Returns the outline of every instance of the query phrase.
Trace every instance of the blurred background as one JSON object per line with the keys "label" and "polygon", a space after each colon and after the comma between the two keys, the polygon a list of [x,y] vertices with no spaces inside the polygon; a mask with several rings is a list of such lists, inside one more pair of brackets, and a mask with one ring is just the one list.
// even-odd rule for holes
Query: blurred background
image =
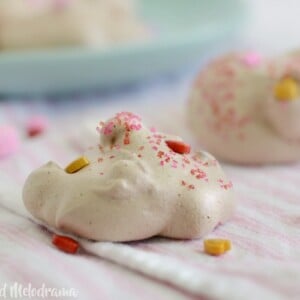
{"label": "blurred background", "polygon": [[[32,123],[44,123],[39,127],[48,128],[41,133],[48,135],[81,136],[79,151],[91,143],[96,125],[100,119],[104,119],[121,110],[133,111],[142,115],[148,123],[157,125],[160,129],[187,136],[185,128],[185,103],[195,76],[208,61],[216,56],[229,51],[255,51],[272,56],[297,49],[300,45],[300,37],[298,33],[298,15],[300,4],[298,0],[225,0],[138,0],[134,2],[117,0],[99,0],[95,1],[81,0],[72,1],[62,0],[38,0],[32,1],[0,0],[0,126],[12,126],[23,143],[30,142],[28,130]],[[179,121],[174,124],[174,117]]]}

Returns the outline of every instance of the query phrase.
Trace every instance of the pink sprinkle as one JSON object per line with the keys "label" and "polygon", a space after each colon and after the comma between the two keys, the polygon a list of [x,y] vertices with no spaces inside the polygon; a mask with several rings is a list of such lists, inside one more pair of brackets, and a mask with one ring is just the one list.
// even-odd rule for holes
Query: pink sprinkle
{"label": "pink sprinkle", "polygon": [[151,127],[150,130],[153,134],[154,133],[157,131],[155,127]]}
{"label": "pink sprinkle", "polygon": [[20,145],[20,140],[17,132],[15,128],[14,127],[6,126],[0,126],[0,158],[4,158],[4,157],[14,153],[19,149]]}
{"label": "pink sprinkle", "polygon": [[38,135],[42,133],[47,129],[48,125],[48,121],[45,117],[41,116],[35,116],[33,117],[27,121],[26,127],[27,133],[28,136],[33,137]]}
{"label": "pink sprinkle", "polygon": [[164,161],[160,161],[160,165],[163,166],[164,165]]}
{"label": "pink sprinkle", "polygon": [[156,151],[157,149],[158,151],[158,147],[154,146],[151,148]]}
{"label": "pink sprinkle", "polygon": [[131,130],[136,130],[137,131],[141,129],[141,124],[131,124],[130,127]]}
{"label": "pink sprinkle", "polygon": [[113,131],[114,127],[114,123],[111,121],[109,122],[104,126],[103,127],[101,133],[105,135],[111,135]]}
{"label": "pink sprinkle", "polygon": [[252,52],[250,52],[248,53],[242,57],[242,62],[246,65],[250,67],[256,66],[260,64],[262,59],[260,55],[258,53]]}

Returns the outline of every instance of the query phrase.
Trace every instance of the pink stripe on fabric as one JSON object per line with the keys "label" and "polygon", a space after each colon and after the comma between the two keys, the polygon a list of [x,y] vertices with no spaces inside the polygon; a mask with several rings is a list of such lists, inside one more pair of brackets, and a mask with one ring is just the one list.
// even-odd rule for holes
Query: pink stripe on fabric
{"label": "pink stripe on fabric", "polygon": [[[251,254],[254,256],[257,256],[263,258],[269,258],[273,259],[277,261],[282,261],[285,257],[281,254],[275,249],[272,249],[265,247],[265,245],[257,241],[253,240],[252,236],[245,236],[225,229],[225,228],[221,228],[215,233],[222,238],[226,238],[232,240],[233,245],[237,245],[240,248],[246,250]],[[231,227],[236,227],[235,231],[239,229],[241,225],[235,224]]]}
{"label": "pink stripe on fabric", "polygon": [[[249,254],[263,258],[269,258],[273,259],[277,261],[282,261],[284,258],[284,256],[279,254],[277,250],[275,249],[271,249],[267,248],[262,244],[251,239],[251,237],[246,237],[235,232],[229,231],[223,228],[219,229],[218,230],[218,231],[214,233],[222,238],[226,238],[231,240],[233,244],[237,246],[242,249],[249,251]],[[240,225],[236,224],[235,226],[237,231],[240,227]]]}
{"label": "pink stripe on fabric", "polygon": [[[11,258],[7,255],[3,256],[4,255],[0,254],[0,260],[1,270],[5,272],[5,274],[9,276],[12,280],[16,281],[16,278],[18,278],[19,282],[24,283],[27,281],[24,281],[24,276],[22,276],[22,272],[23,268],[19,266],[22,266],[18,264],[16,268],[15,264],[8,258]],[[10,272],[6,272],[6,269],[10,270],[8,271]],[[11,268],[13,271],[14,272],[11,272]],[[11,267],[12,265],[12,268]]]}
{"label": "pink stripe on fabric", "polygon": [[255,233],[259,232],[266,235],[266,237],[272,236],[273,238],[275,237],[281,241],[282,242],[287,243],[294,244],[294,246],[300,246],[300,239],[296,239],[288,237],[286,234],[283,234],[273,229],[272,227],[265,224],[245,214],[240,212],[239,215],[236,214],[233,220],[234,222],[239,224],[243,226],[247,226],[247,228],[252,230]]}
{"label": "pink stripe on fabric", "polygon": [[246,209],[258,211],[259,209],[259,214],[261,214],[267,219],[271,222],[271,221],[275,221],[278,225],[282,225],[286,227],[287,227],[288,232],[290,229],[295,229],[295,226],[300,225],[300,214],[298,217],[298,223],[297,221],[297,217],[296,215],[294,216],[289,213],[271,205],[269,205],[266,203],[260,203],[256,202],[254,206],[249,197],[250,204],[244,197],[244,199],[243,204]]}
{"label": "pink stripe on fabric", "polygon": [[40,243],[26,235],[24,233],[22,229],[18,229],[15,227],[5,225],[7,224],[0,223],[0,231],[4,234],[20,244],[21,243],[25,247],[33,251],[42,258],[45,256],[49,261],[59,269],[59,271],[66,275],[73,280],[79,285],[84,283],[86,290],[90,294],[89,298],[93,300],[93,295],[99,295],[99,289],[88,281],[86,279],[91,274],[83,274],[83,270],[78,271],[75,267],[74,269],[71,264],[66,264],[64,260],[60,255],[68,255],[66,254],[62,254],[58,255],[53,249],[45,247],[45,244]]}
{"label": "pink stripe on fabric", "polygon": [[[298,190],[298,189],[300,182],[300,176],[299,178],[300,169],[296,172],[298,172],[298,176],[295,177],[291,176],[291,172],[286,171],[274,172],[270,175],[269,173],[263,172],[260,174],[265,174],[265,176],[271,178],[273,182],[278,184],[279,183],[281,184],[282,182],[282,186],[286,186],[286,184],[288,184],[292,186],[294,188]],[[300,197],[300,192],[299,195]]]}
{"label": "pink stripe on fabric", "polygon": [[[7,268],[13,271],[13,277],[9,277],[13,280],[16,281],[20,284],[26,284],[30,283],[34,286],[38,286],[41,282],[46,283],[52,285],[52,287],[55,287],[55,282],[51,279],[48,276],[47,279],[44,275],[44,271],[36,273],[38,272],[32,268],[30,268],[29,264],[25,264],[25,268],[22,260],[15,257],[8,257],[1,263],[1,267],[3,267],[2,263],[3,264],[5,264],[9,267]],[[33,276],[33,273],[35,273],[36,277]]]}
{"label": "pink stripe on fabric", "polygon": [[272,178],[276,179],[277,182],[281,182],[284,179],[285,182],[288,182],[295,185],[295,187],[298,187],[300,183],[300,179],[299,175],[300,171],[300,167],[299,169],[293,171],[293,169],[285,170],[280,171],[280,174],[277,173],[279,172],[275,172],[272,174]]}
{"label": "pink stripe on fabric", "polygon": [[[28,242],[32,242],[32,240],[26,238],[24,241],[23,239],[24,237],[18,230],[17,233],[17,239],[16,237],[15,230],[12,230],[11,226],[7,226],[6,230],[7,231],[3,230],[3,225],[0,229],[0,231],[10,237],[13,237],[14,240],[18,242],[18,241],[23,240],[23,241],[23,245],[29,246],[31,246],[26,248],[33,249],[34,249],[35,253],[45,254],[45,251],[42,252],[40,251],[41,247],[37,247],[30,243]],[[144,295],[144,291],[136,286],[130,286],[126,285],[126,288],[130,291],[135,295],[137,294],[141,296],[140,298],[141,300]],[[119,279],[115,282],[118,282],[118,286],[119,288],[123,286],[125,286],[125,282],[122,282],[122,277],[117,275],[116,277],[112,272],[108,272],[106,268],[105,274],[106,272],[109,277],[113,278],[117,278]],[[64,270],[68,269],[67,265],[64,266]],[[180,292],[181,292],[187,295],[185,292],[180,290]],[[85,286],[85,281],[82,281],[82,285],[84,283]],[[92,266],[95,270],[96,273],[97,269]],[[194,297],[190,296],[191,300]],[[49,259],[49,255],[47,255],[48,260]],[[37,242],[33,244],[37,245]],[[74,274],[73,271],[71,274],[75,275]],[[102,296],[101,299],[105,299]],[[41,256],[39,256],[43,258],[45,257]],[[50,260],[52,264],[52,260],[50,259]],[[157,295],[155,295],[156,297],[157,299]]]}
{"label": "pink stripe on fabric", "polygon": [[252,180],[248,178],[241,175],[235,179],[235,184],[236,186],[238,182],[242,182],[245,185],[265,193],[271,196],[276,196],[276,200],[278,201],[278,200],[282,201],[282,199],[290,204],[298,204],[299,202],[299,195],[296,195],[292,193],[285,191],[277,187],[264,184],[263,185],[260,181]]}
{"label": "pink stripe on fabric", "polygon": [[[247,250],[253,253],[257,256],[264,258],[272,258],[276,260],[281,260],[285,257],[279,255],[277,251],[273,251],[265,247],[260,243],[252,240],[251,237],[244,236],[237,233],[241,227],[241,225],[237,224],[233,221],[231,221],[230,224],[221,226],[216,229],[213,233],[220,238],[224,238],[231,239],[234,245],[235,245],[242,249]],[[186,245],[194,249],[192,251],[197,251],[193,248],[202,249],[203,245],[202,246],[203,240],[192,240],[190,241],[182,241],[184,242],[177,241],[177,243],[181,243],[182,245]],[[154,242],[145,244],[140,243],[134,247],[144,250],[149,251],[148,245],[152,245],[158,242]],[[159,247],[165,248],[164,243],[159,243]],[[168,242],[167,244],[166,244],[168,249]]]}
{"label": "pink stripe on fabric", "polygon": [[[209,266],[194,260],[192,264],[190,260],[179,253],[178,252],[170,251],[170,249],[164,249],[160,247],[154,247],[149,245],[150,248],[157,253],[160,253],[169,256],[171,255],[182,261],[190,267],[197,270],[200,269],[202,273],[204,270],[208,271],[212,273],[220,274],[221,273],[226,274],[233,277],[233,278],[238,277],[242,277],[248,280],[255,282],[256,284],[268,289],[274,291],[283,295],[289,295],[289,290],[286,288],[278,285],[277,282],[273,282],[268,280],[268,276],[262,276],[259,274],[252,274],[244,272],[228,269],[220,265],[217,270],[211,266]],[[220,259],[222,257],[216,257],[216,259]]]}
{"label": "pink stripe on fabric", "polygon": [[251,195],[240,195],[239,199],[241,199],[242,205],[252,210],[255,210],[257,213],[270,216],[271,217],[277,217],[281,218],[287,214],[287,210],[282,210],[284,209],[280,208],[273,204],[260,201],[256,198]]}
{"label": "pink stripe on fabric", "polygon": [[[145,295],[145,291],[142,287],[140,288],[139,286],[135,285],[134,286],[129,284],[128,285],[126,281],[122,281],[124,276],[117,273],[112,274],[114,273],[109,272],[108,275],[118,283],[118,288],[122,290],[123,291],[126,289],[132,293],[133,295],[137,296],[137,299],[143,299]],[[200,298],[190,294],[185,291],[180,289],[176,286],[170,285],[173,289],[177,290],[179,293],[189,297],[189,299],[208,300],[210,300],[207,298]],[[150,299],[154,299],[159,300],[157,299],[165,300],[165,296],[161,296],[156,293],[151,293],[151,290],[147,289],[147,297]],[[154,277],[146,275],[137,271],[137,274],[141,275],[145,278],[150,279],[158,284],[162,285],[166,285],[166,283],[159,280]],[[131,269],[130,269],[130,271],[135,271]]]}

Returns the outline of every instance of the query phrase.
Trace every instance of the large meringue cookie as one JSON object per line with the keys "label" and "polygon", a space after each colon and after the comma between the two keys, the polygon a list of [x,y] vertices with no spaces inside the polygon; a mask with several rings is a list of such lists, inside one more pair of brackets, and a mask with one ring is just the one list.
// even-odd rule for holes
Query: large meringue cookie
{"label": "large meringue cookie", "polygon": [[284,56],[268,61],[264,60],[258,55],[254,53],[246,53],[244,54],[230,54],[220,58],[208,65],[199,75],[196,79],[189,98],[187,116],[191,127],[200,145],[205,148],[218,158],[235,163],[250,164],[279,163],[296,161],[300,159],[300,97],[299,93],[300,75],[300,57],[299,53]]}
{"label": "large meringue cookie", "polygon": [[143,126],[139,117],[131,113],[122,112],[106,122],[99,125],[100,143],[89,149],[84,155],[89,160],[90,164],[72,175],[67,173],[55,163],[50,162],[35,171],[28,177],[23,190],[23,198],[26,207],[32,215],[43,222],[64,232],[95,240],[106,241],[127,241],[143,239],[157,235],[174,238],[184,239],[201,237],[214,229],[217,225],[226,221],[231,217],[234,209],[234,202],[231,182],[227,180],[218,162],[210,155],[204,152],[188,154],[180,154],[174,151],[166,145],[167,140],[181,141],[178,137],[173,137],[150,130]]}

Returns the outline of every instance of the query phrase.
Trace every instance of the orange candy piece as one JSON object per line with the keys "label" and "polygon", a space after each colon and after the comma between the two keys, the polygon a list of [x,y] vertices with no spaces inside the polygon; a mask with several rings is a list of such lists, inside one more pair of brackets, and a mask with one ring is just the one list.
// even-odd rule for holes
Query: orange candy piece
{"label": "orange candy piece", "polygon": [[191,150],[191,146],[181,141],[169,140],[167,141],[166,142],[167,146],[175,152],[181,154],[189,154]]}
{"label": "orange candy piece", "polygon": [[216,256],[221,255],[230,250],[231,248],[231,243],[229,240],[223,239],[208,239],[204,240],[204,252],[210,255],[214,255]]}
{"label": "orange candy piece", "polygon": [[52,240],[52,245],[53,243],[56,247],[64,252],[72,254],[75,254],[77,251],[79,247],[79,243],[71,238],[65,236],[61,236],[56,234],[54,234]]}

